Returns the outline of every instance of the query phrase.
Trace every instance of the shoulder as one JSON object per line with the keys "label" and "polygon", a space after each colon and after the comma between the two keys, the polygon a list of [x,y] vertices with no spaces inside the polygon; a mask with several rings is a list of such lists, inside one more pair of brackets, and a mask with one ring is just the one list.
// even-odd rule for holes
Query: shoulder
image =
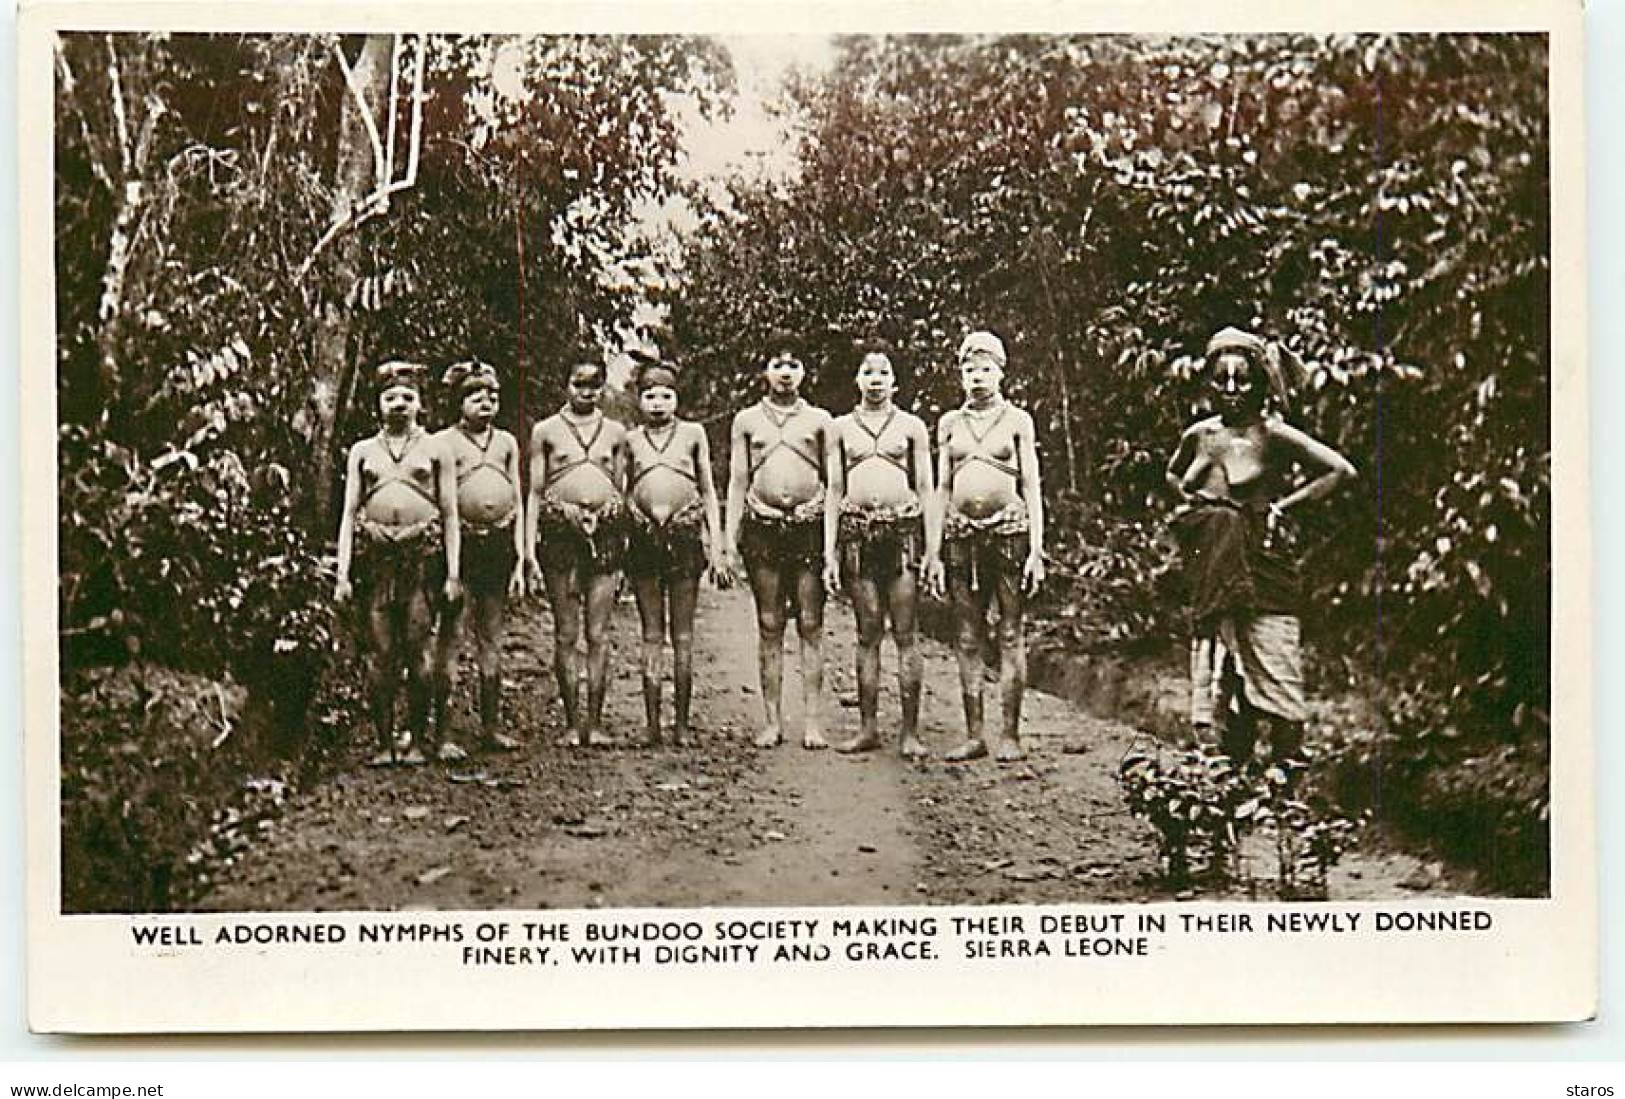
{"label": "shoulder", "polygon": [[496,429],[495,436],[498,446],[517,448],[517,440],[514,434],[502,429]]}
{"label": "shoulder", "polygon": [[938,421],[937,430],[939,437],[945,438],[950,434],[961,417],[960,409],[951,409],[944,412]]}
{"label": "shoulder", "polygon": [[1185,428],[1181,436],[1182,441],[1187,440],[1196,440],[1211,434],[1221,429],[1223,425],[1221,416],[1213,415],[1194,422]]}
{"label": "shoulder", "polygon": [[1271,416],[1264,419],[1263,426],[1267,437],[1295,443],[1306,441],[1309,437],[1305,432],[1289,423],[1279,416]]}
{"label": "shoulder", "polygon": [[754,404],[741,409],[734,414],[732,421],[732,430],[736,432],[748,431],[759,418],[759,412]]}
{"label": "shoulder", "polygon": [[605,429],[610,438],[618,442],[626,440],[630,434],[628,426],[622,422],[610,417],[605,417]]}
{"label": "shoulder", "polygon": [[816,422],[821,426],[825,428],[831,428],[835,423],[835,418],[825,409],[819,406],[813,405],[809,405],[808,410],[813,416]]}
{"label": "shoulder", "polygon": [[1017,427],[1031,431],[1034,427],[1034,421],[1030,413],[1023,407],[1012,404],[1009,407],[1014,422]]}
{"label": "shoulder", "polygon": [[910,434],[926,434],[926,425],[920,417],[911,412],[900,409],[897,418],[900,425]]}
{"label": "shoulder", "polygon": [[373,448],[376,439],[372,436],[365,436],[352,444],[348,451],[349,459],[353,462],[360,462]]}

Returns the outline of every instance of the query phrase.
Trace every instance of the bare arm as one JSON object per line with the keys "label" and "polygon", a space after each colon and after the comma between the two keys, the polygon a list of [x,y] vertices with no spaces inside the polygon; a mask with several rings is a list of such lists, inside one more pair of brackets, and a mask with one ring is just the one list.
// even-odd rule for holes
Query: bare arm
{"label": "bare arm", "polygon": [[1270,438],[1286,446],[1306,462],[1323,470],[1319,476],[1274,501],[1272,506],[1277,510],[1284,510],[1304,501],[1322,499],[1334,492],[1341,484],[1356,477],[1356,468],[1341,453],[1323,442],[1283,421],[1273,420],[1267,423]]}
{"label": "bare arm", "polygon": [[1022,409],[1017,431],[1018,464],[1021,471],[1024,498],[1029,516],[1029,556],[1041,560],[1043,551],[1044,533],[1044,516],[1040,464],[1036,453],[1035,426],[1031,416]]}
{"label": "bare arm", "polygon": [[923,422],[916,418],[910,426],[909,439],[911,466],[917,493],[922,505],[926,555],[928,559],[934,557],[940,552],[941,534],[941,512],[936,494],[931,462],[931,454],[929,437]]}
{"label": "bare arm", "polygon": [[723,545],[720,506],[714,479],[707,434],[702,425],[695,424],[695,459],[702,502],[705,512],[706,527],[709,543],[713,549],[713,553],[719,555]]}
{"label": "bare arm", "polygon": [[457,497],[456,459],[445,439],[437,441],[434,459],[437,478],[437,494],[442,522],[448,586],[460,583],[460,559],[461,537],[460,516]]}
{"label": "bare arm", "polygon": [[347,457],[345,485],[337,549],[337,581],[340,602],[348,596],[353,555],[355,514],[359,506],[361,487],[361,452],[363,444],[359,442],[351,447]]}
{"label": "bare arm", "polygon": [[824,449],[826,482],[824,536],[825,558],[826,563],[836,562],[840,508],[847,490],[845,473],[843,427],[840,421],[831,421],[825,433],[826,443]]}
{"label": "bare arm", "polygon": [[1198,450],[1201,423],[1188,427],[1181,435],[1178,446],[1168,462],[1165,472],[1165,481],[1176,494],[1183,496],[1187,494],[1185,483],[1193,471],[1192,466]]}
{"label": "bare arm", "polygon": [[522,483],[520,473],[519,444],[514,436],[508,435],[509,446],[504,461],[504,468],[514,488],[515,504],[514,538],[515,550],[518,561],[522,564],[526,556],[526,538],[528,509],[525,505],[525,498],[521,488]]}
{"label": "bare arm", "polygon": [[729,483],[725,516],[724,547],[729,554],[737,555],[739,535],[748,484],[748,449],[745,428],[742,422],[743,413],[738,413],[732,423],[730,433],[730,460]]}
{"label": "bare arm", "polygon": [[535,565],[537,558],[537,541],[538,519],[546,472],[545,439],[543,424],[539,423],[533,427],[529,450],[530,474],[528,496],[524,514],[525,529],[524,558],[528,564]]}

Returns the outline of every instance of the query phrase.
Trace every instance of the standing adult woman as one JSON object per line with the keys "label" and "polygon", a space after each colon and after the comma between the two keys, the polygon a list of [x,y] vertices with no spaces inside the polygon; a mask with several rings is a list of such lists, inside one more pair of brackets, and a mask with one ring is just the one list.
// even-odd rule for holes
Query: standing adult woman
{"label": "standing adult woman", "polygon": [[[1184,555],[1191,606],[1192,724],[1200,736],[1221,722],[1220,747],[1238,764],[1252,762],[1260,724],[1266,727],[1272,756],[1281,759],[1300,756],[1307,712],[1302,669],[1300,623],[1302,599],[1290,514],[1303,503],[1324,498],[1356,473],[1352,464],[1336,450],[1290,423],[1289,362],[1282,350],[1250,332],[1225,327],[1208,342],[1205,369],[1216,412],[1186,429],[1166,469],[1167,481],[1185,502],[1174,523]],[[1303,484],[1292,485],[1294,465],[1301,462],[1321,472]],[[1216,700],[1234,700],[1231,712],[1215,713]]]}

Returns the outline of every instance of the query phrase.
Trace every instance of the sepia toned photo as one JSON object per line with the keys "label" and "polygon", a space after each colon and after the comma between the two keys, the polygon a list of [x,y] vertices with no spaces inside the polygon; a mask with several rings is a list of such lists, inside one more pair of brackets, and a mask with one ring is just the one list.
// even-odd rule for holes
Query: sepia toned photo
{"label": "sepia toned photo", "polygon": [[[1446,1000],[1415,1002],[1428,1018],[1472,1017],[1471,955],[1550,913],[1584,920],[1589,871],[1565,894],[1553,865],[1590,856],[1590,795],[1565,801],[1553,757],[1590,758],[1589,724],[1554,720],[1554,371],[1584,372],[1583,357],[1556,361],[1554,286],[1554,35],[1539,22],[1477,29],[1132,30],[1080,21],[1052,32],[681,28],[219,29],[53,24],[48,30],[48,248],[24,261],[50,288],[45,361],[24,360],[56,414],[28,487],[54,519],[47,590],[55,730],[30,723],[33,849],[49,866],[33,910],[143,966],[213,955],[300,970],[324,942],[442,944],[455,968],[626,965],[661,995],[586,1022],[549,1011],[522,1025],[673,1025],[657,1004],[691,974],[641,967],[833,962],[922,996],[969,961],[1121,982],[1168,949],[1155,934],[1343,933],[1370,951],[1438,936]],[[1384,1018],[1362,998],[1316,984],[1314,1011],[1261,1000],[1211,1021]],[[355,1005],[289,1017],[292,1026],[372,1025]],[[964,1022],[1083,1020],[1035,1005],[1037,1017],[971,1010]]]}

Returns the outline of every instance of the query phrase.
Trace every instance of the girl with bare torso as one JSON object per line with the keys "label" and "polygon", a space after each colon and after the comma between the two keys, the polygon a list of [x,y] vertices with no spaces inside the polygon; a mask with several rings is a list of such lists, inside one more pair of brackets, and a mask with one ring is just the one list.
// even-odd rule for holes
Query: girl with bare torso
{"label": "girl with bare torso", "polygon": [[[606,417],[601,408],[605,374],[603,366],[585,362],[570,368],[567,403],[559,412],[534,427],[530,447],[531,472],[526,541],[527,572],[547,589],[555,626],[554,671],[567,716],[567,744],[601,746],[609,742],[600,729],[607,674],[609,620],[618,588],[624,537],[624,487],[626,480],[626,429]],[[580,702],[577,645],[584,629],[586,640],[587,705],[584,714]]]}
{"label": "girl with bare torso", "polygon": [[857,736],[835,746],[841,752],[864,752],[879,747],[878,708],[881,644],[889,617],[898,654],[898,677],[902,716],[899,750],[907,758],[923,756],[926,750],[918,738],[922,667],[916,642],[917,570],[925,558],[937,555],[939,534],[932,481],[929,439],[923,421],[893,404],[897,379],[888,356],[873,352],[862,359],[855,375],[861,403],[832,426],[838,458],[832,464],[831,494],[839,517],[826,548],[826,585],[844,583],[853,605],[858,633],[857,666],[860,730]]}
{"label": "girl with bare torso", "polygon": [[800,640],[805,720],[802,747],[816,750],[827,746],[822,729],[822,620],[825,598],[823,567],[826,526],[835,524],[834,504],[825,489],[830,481],[834,450],[831,444],[832,421],[827,412],[808,404],[798,393],[806,371],[784,337],[776,337],[762,371],[768,392],[760,402],[735,414],[731,431],[729,491],[724,542],[729,549],[731,571],[742,561],[753,592],[758,618],[760,676],[765,723],[755,742],[760,747],[773,747],[782,741],[782,663],[787,601],[793,601]]}
{"label": "girl with bare torso", "polygon": [[482,362],[462,362],[449,367],[442,381],[459,405],[459,419],[436,435],[436,440],[454,464],[461,531],[461,561],[466,603],[445,605],[437,633],[435,652],[435,716],[441,760],[456,761],[467,755],[450,736],[448,707],[460,623],[471,617],[479,682],[480,746],[485,749],[513,750],[518,742],[500,732],[501,640],[507,598],[523,596],[524,530],[517,441],[513,435],[495,426],[501,391],[494,367]]}
{"label": "girl with bare torso", "polygon": [[988,647],[988,610],[995,599],[999,610],[997,641],[1000,665],[1001,733],[996,755],[1001,762],[1025,758],[1018,734],[1025,683],[1024,600],[1036,592],[1046,573],[1042,552],[1044,516],[1034,426],[1029,414],[1005,400],[1000,392],[1006,359],[1003,344],[992,332],[973,332],[962,341],[958,355],[966,401],[962,408],[945,413],[938,425],[939,461],[938,491],[943,515],[942,558],[927,563],[934,589],[947,589],[958,625],[956,645],[967,731],[966,740],[945,757],[957,763],[987,755],[982,694],[983,653]]}
{"label": "girl with bare torso", "polygon": [[[370,687],[372,719],[381,750],[375,762],[422,762],[432,679],[430,643],[434,600],[460,601],[460,532],[453,465],[418,421],[424,367],[391,361],[379,367],[375,376],[382,426],[377,434],[356,442],[349,451],[338,543],[336,603],[347,603],[353,592],[361,598],[371,644]],[[394,701],[403,671],[408,683],[408,742],[403,747],[394,736]]]}
{"label": "girl with bare torso", "polygon": [[[1299,615],[1302,601],[1288,512],[1304,502],[1326,497],[1356,471],[1339,452],[1285,421],[1290,395],[1280,351],[1251,333],[1227,327],[1208,343],[1206,369],[1217,412],[1186,429],[1167,467],[1168,484],[1185,500],[1174,522],[1185,557],[1191,601],[1192,724],[1200,735],[1222,720],[1221,747],[1238,763],[1252,761],[1259,723],[1268,725],[1271,754],[1280,759],[1299,755],[1306,709],[1302,671]],[[1239,713],[1215,716],[1214,701],[1226,676],[1240,681]],[[1299,461],[1322,472],[1299,487],[1288,487],[1294,465]]]}
{"label": "girl with bare torso", "polygon": [[628,434],[627,450],[629,463],[628,540],[624,569],[633,586],[642,624],[642,682],[649,744],[660,743],[661,667],[668,618],[673,652],[674,710],[673,744],[681,744],[688,738],[693,676],[693,629],[700,577],[708,565],[719,580],[726,575],[721,553],[720,509],[713,479],[708,439],[701,425],[677,418],[676,375],[670,368],[655,363],[641,368],[636,383],[644,423]]}

